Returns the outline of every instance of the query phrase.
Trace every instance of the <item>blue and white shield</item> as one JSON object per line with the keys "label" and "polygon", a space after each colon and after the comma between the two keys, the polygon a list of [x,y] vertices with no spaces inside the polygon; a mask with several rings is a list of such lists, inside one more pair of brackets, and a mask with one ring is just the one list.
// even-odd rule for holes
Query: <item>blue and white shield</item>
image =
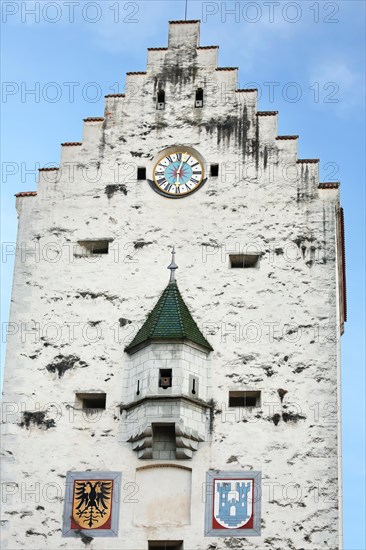
{"label": "blue and white shield", "polygon": [[214,517],[217,523],[224,528],[229,529],[239,529],[246,525],[252,517],[253,513],[253,497],[254,479],[215,479],[214,486]]}

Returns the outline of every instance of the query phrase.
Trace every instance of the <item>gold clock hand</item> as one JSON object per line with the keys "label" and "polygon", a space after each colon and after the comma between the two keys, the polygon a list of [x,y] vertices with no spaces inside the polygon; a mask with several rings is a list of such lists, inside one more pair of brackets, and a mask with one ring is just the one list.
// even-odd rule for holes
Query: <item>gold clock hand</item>
{"label": "gold clock hand", "polygon": [[180,174],[183,163],[183,159],[180,164],[178,171],[177,169],[177,174],[181,175]]}
{"label": "gold clock hand", "polygon": [[179,169],[177,171],[177,178],[178,178],[176,183],[180,184],[179,179],[182,166],[185,160],[185,157],[187,153],[182,153],[182,160],[180,164]]}

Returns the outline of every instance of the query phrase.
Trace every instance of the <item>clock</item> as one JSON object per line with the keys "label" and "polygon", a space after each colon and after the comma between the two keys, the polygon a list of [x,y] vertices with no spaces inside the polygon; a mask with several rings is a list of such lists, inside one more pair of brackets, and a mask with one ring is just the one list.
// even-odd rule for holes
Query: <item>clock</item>
{"label": "clock", "polygon": [[197,191],[199,187],[205,183],[204,174],[204,168],[202,162],[196,158],[193,154],[181,150],[172,152],[163,156],[156,164],[153,171],[153,179],[152,186],[154,190],[161,194],[171,198],[180,198]]}

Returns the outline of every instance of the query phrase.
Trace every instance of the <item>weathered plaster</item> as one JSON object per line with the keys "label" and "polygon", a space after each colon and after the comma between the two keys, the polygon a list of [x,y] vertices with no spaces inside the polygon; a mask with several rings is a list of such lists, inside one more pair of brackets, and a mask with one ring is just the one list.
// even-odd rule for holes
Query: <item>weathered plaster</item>
{"label": "weathered plaster", "polygon": [[[187,550],[215,548],[339,550],[340,544],[338,491],[339,365],[338,295],[335,212],[339,202],[339,190],[318,190],[318,163],[297,163],[297,141],[277,141],[277,115],[258,115],[257,94],[252,91],[237,92],[237,71],[216,71],[217,50],[197,50],[198,24],[171,25],[168,50],[149,51],[147,73],[126,75],[126,97],[107,97],[103,120],[85,121],[82,146],[64,147],[59,171],[40,171],[38,195],[17,198],[19,225],[10,320],[14,334],[9,336],[4,383],[3,478],[5,495],[3,505],[3,548],[52,549],[147,549],[147,540],[182,539]],[[65,472],[91,470],[122,472],[125,483],[135,483],[139,458],[126,438],[120,406],[129,391],[124,379],[132,364],[124,350],[167,284],[171,244],[176,245],[179,288],[197,323],[212,345],[207,398],[214,399],[213,430],[200,444],[191,461],[175,461],[192,467],[190,522],[174,526],[135,524],[139,507],[129,499],[132,486],[122,485],[118,538],[92,540],[61,538]],[[262,535],[246,540],[204,537],[205,505],[201,494],[207,470],[262,471]],[[137,167],[148,167],[160,150],[173,145],[186,145],[197,149],[207,163],[220,163],[220,174],[192,196],[173,201],[157,195],[145,181],[137,181]],[[228,390],[248,387],[262,391],[261,407],[247,412],[228,408]],[[75,393],[106,392],[107,410],[92,417],[75,408]],[[78,257],[73,248],[80,241],[101,238],[111,240],[109,254],[96,258]],[[229,269],[228,255],[249,248],[262,254],[258,269]],[[166,88],[166,110],[155,110],[155,92],[160,84]],[[206,90],[204,109],[194,109],[194,92],[200,85]],[[53,424],[37,425],[24,414],[39,411]],[[138,486],[135,498],[145,500]],[[280,399],[279,388],[288,392]]]}

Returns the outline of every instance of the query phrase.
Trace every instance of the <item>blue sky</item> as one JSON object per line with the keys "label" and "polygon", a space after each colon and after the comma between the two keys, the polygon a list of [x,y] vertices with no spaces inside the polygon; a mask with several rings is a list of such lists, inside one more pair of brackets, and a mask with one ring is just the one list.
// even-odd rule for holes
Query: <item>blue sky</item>
{"label": "blue sky", "polygon": [[[279,134],[299,134],[299,158],[321,158],[320,169],[322,181],[340,180],[342,204],[345,210],[347,264],[348,320],[342,342],[344,505],[345,550],[365,550],[366,544],[361,527],[364,523],[364,330],[364,247],[365,162],[364,87],[365,1],[231,2],[206,2],[191,0],[188,4],[188,19],[201,19],[201,45],[220,45],[219,62],[220,66],[238,66],[240,87],[258,87],[260,91],[259,109],[279,111]],[[168,20],[184,18],[184,0],[74,2],[73,10],[66,2],[15,2],[2,0],[2,74],[3,86],[2,109],[2,241],[12,243],[16,238],[16,217],[13,193],[23,190],[36,190],[36,164],[59,163],[61,141],[81,141],[82,119],[88,116],[103,116],[103,95],[123,91],[125,71],[145,70],[147,47],[167,45]],[[2,262],[2,321],[7,321],[9,306],[13,265],[11,256]]]}

